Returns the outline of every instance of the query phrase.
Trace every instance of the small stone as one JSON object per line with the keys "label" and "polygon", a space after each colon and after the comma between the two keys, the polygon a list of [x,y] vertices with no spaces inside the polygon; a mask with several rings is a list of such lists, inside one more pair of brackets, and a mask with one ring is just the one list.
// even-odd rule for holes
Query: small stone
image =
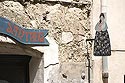
{"label": "small stone", "polygon": [[70,32],[62,32],[62,43],[68,43],[73,40],[73,34]]}

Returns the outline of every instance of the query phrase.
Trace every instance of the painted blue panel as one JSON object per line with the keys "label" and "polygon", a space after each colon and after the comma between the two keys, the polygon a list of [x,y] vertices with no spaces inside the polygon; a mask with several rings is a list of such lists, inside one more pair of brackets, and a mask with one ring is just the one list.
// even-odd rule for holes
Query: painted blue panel
{"label": "painted blue panel", "polygon": [[23,44],[34,45],[49,45],[49,43],[45,37],[47,36],[48,32],[48,30],[33,29],[27,29],[9,20],[5,18],[1,17],[0,18],[0,33],[1,33],[10,37]]}

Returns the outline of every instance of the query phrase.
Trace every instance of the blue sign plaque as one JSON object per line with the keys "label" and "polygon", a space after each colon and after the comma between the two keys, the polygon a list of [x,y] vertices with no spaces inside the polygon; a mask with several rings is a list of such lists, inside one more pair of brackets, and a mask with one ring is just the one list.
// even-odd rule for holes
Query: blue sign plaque
{"label": "blue sign plaque", "polygon": [[11,38],[12,38],[17,41],[23,44],[32,45],[45,45],[43,46],[49,45],[49,43],[45,37],[47,36],[48,32],[48,30],[33,29],[27,29],[9,20],[5,18],[1,17],[0,18],[0,33],[8,36]]}

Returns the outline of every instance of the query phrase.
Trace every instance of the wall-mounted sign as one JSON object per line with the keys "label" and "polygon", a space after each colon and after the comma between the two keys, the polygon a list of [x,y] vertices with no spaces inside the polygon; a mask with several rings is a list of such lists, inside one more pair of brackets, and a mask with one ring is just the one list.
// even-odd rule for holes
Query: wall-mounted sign
{"label": "wall-mounted sign", "polygon": [[34,45],[49,45],[49,43],[45,37],[47,36],[48,30],[44,30],[34,29],[28,29],[24,28],[21,26],[20,26],[17,24],[5,18],[1,17],[0,18],[0,33],[8,36],[23,44]]}

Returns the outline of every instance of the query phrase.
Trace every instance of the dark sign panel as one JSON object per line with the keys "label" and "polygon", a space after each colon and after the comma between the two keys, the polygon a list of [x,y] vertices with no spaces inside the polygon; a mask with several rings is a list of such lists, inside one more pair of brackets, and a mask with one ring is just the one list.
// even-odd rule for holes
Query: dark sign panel
{"label": "dark sign panel", "polygon": [[18,25],[18,24],[15,23],[10,21],[11,20],[5,19],[7,18],[0,17],[0,33],[1,33],[10,37],[13,38],[19,42],[23,44],[34,45],[49,45],[49,43],[45,37],[47,36],[48,30],[44,30],[34,29],[29,29],[23,28],[23,27]]}

